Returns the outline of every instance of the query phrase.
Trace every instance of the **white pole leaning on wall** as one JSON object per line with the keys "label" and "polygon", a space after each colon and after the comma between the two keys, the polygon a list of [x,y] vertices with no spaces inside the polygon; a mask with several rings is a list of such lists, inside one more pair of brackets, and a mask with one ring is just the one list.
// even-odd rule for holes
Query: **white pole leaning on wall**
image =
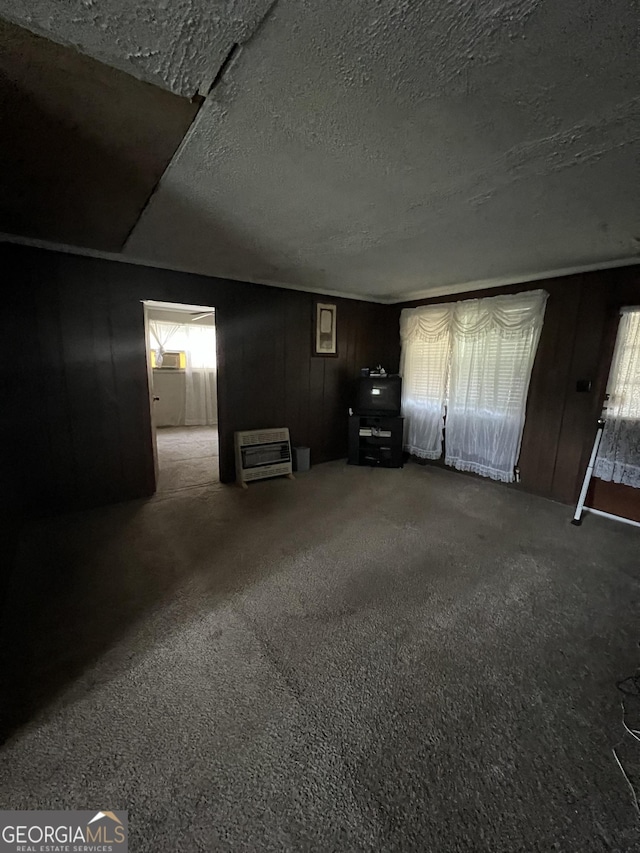
{"label": "white pole leaning on wall", "polygon": [[582,515],[589,486],[592,476],[597,455],[602,437],[605,421],[601,418],[598,422],[598,428],[594,442],[588,466],[585,475],[580,494],[573,518],[571,524],[580,526],[582,522]]}

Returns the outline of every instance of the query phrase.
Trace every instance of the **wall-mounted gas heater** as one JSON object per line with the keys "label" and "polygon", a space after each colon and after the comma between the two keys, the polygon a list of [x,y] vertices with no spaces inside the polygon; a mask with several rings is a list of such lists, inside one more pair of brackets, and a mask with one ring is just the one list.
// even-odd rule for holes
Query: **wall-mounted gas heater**
{"label": "wall-mounted gas heater", "polygon": [[270,477],[285,475],[294,480],[292,469],[292,459],[289,432],[288,428],[276,428],[272,429],[235,432],[236,475],[238,484],[246,489],[248,482]]}

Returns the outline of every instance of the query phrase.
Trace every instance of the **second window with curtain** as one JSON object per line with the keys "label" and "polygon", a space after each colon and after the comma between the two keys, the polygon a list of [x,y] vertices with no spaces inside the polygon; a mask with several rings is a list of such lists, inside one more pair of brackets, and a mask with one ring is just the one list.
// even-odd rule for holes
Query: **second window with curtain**
{"label": "second window with curtain", "polygon": [[529,382],[542,326],[547,296],[546,291],[538,290],[518,294],[407,309],[401,312],[403,408],[406,426],[405,449],[420,458],[437,459],[442,456],[443,430],[445,426],[445,464],[505,482],[512,482],[522,439]]}

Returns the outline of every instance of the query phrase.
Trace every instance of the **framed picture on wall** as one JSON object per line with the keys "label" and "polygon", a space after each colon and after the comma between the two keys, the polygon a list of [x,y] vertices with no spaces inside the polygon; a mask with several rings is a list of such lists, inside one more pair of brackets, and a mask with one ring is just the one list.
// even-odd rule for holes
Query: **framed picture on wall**
{"label": "framed picture on wall", "polygon": [[337,356],[337,335],[336,331],[337,315],[337,305],[332,303],[316,302],[314,306],[314,323],[313,356]]}

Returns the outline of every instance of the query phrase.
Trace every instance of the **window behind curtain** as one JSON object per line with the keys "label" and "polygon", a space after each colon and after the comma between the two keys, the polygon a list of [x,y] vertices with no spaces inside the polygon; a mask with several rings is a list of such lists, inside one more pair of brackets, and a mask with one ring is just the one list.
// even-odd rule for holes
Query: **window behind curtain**
{"label": "window behind curtain", "polygon": [[216,369],[216,342],[215,329],[214,325],[188,324],[178,324],[160,321],[152,320],[150,324],[152,339],[151,346],[160,345],[161,349],[186,352],[188,365],[194,369]]}
{"label": "window behind curtain", "polygon": [[[461,303],[460,314],[472,321],[453,334],[452,365],[447,408],[445,462],[459,470],[469,471],[505,482],[512,482],[523,430],[529,382],[541,327],[541,323],[523,323],[522,328],[510,330],[495,322],[480,331],[475,330],[474,304]],[[513,320],[517,322],[521,305],[515,300],[510,312]]]}
{"label": "window behind curtain", "polygon": [[623,309],[607,389],[609,396],[606,413],[605,426],[594,470],[595,476],[606,481],[612,481],[640,489],[640,309]]}
{"label": "window behind curtain", "polygon": [[401,324],[401,334],[403,341],[401,360],[401,372],[403,377],[402,408],[405,419],[405,449],[419,458],[436,459],[442,455],[442,429],[448,379],[451,345],[451,305],[431,306],[415,315],[402,311]]}
{"label": "window behind curtain", "polygon": [[[446,405],[446,463],[457,468],[508,482],[512,481],[522,435],[529,381],[542,325],[547,295],[544,291],[530,291],[524,293],[408,310],[401,319],[403,346],[403,412],[407,421],[405,449],[424,458],[440,458],[444,410]],[[447,324],[448,334],[430,334],[434,329],[441,330],[443,323]]]}
{"label": "window behind curtain", "polygon": [[478,412],[493,413],[505,410],[516,413],[523,395],[527,389],[527,379],[525,367],[522,363],[523,348],[520,341],[515,339],[503,339],[494,333],[487,336],[487,340],[480,347],[477,341],[458,341],[456,349],[456,382],[458,386],[458,392],[464,395],[468,404],[474,406]]}
{"label": "window behind curtain", "polygon": [[185,353],[185,362],[182,374],[184,390],[184,404],[183,413],[174,414],[174,420],[162,425],[211,425],[217,423],[216,364],[216,338],[214,325],[190,324],[180,324],[151,320],[149,325],[151,336],[151,345],[157,353],[176,351]]}
{"label": "window behind curtain", "polygon": [[640,308],[623,309],[614,355],[610,380],[608,384],[609,402],[608,407],[616,417],[640,419]]}

